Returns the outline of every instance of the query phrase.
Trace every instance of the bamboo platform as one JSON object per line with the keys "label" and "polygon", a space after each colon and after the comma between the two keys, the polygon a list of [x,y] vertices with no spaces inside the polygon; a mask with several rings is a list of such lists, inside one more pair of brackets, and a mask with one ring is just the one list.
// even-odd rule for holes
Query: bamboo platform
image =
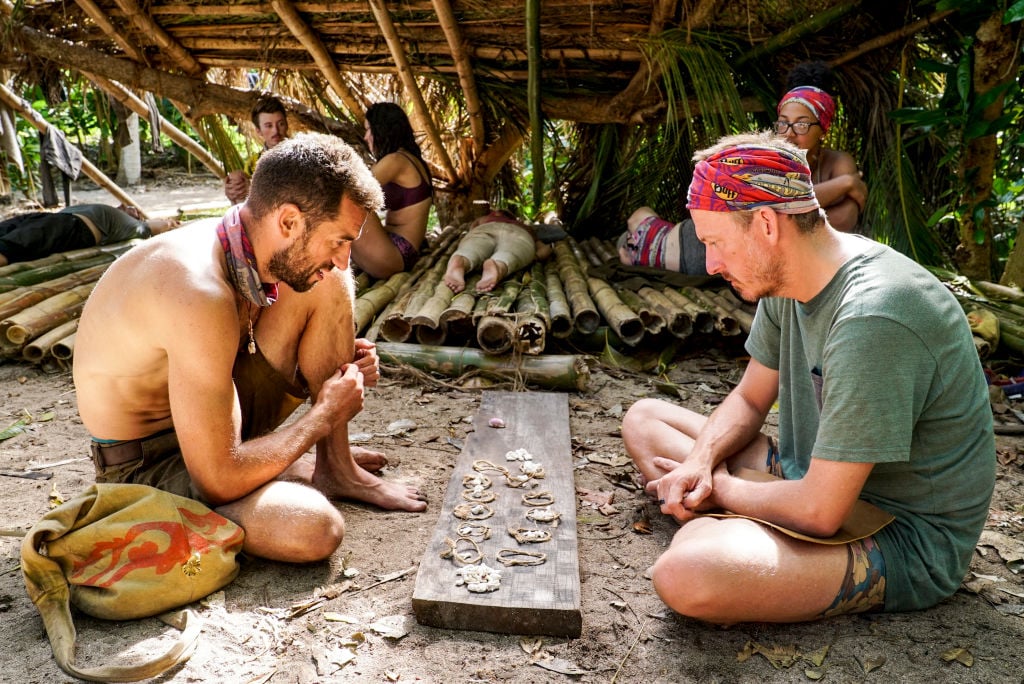
{"label": "bamboo platform", "polygon": [[[453,293],[443,281],[447,262],[469,225],[449,226],[429,239],[415,268],[375,282],[365,276],[358,277],[353,321],[357,336],[393,346],[392,361],[443,374],[446,368],[487,369],[505,377],[512,373],[546,389],[585,389],[587,373],[580,360],[594,340],[602,339],[627,352],[629,348],[662,349],[678,341],[703,336],[733,337],[749,331],[752,316],[729,291],[669,286],[651,273],[628,286],[607,275],[617,260],[612,244],[591,237],[579,243],[570,237],[553,245],[553,256],[545,262],[535,262],[505,278],[490,292],[475,292],[479,274],[470,274],[463,292]],[[72,360],[77,319],[92,287],[108,266],[135,242],[56,254],[35,262],[19,263],[0,268],[0,360],[28,361],[49,370],[67,370]],[[556,363],[529,361],[561,354]]]}

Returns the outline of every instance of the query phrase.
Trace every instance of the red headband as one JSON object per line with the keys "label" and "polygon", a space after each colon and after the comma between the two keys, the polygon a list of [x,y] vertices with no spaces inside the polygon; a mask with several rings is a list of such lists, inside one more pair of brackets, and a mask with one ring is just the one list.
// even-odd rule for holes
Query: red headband
{"label": "red headband", "polygon": [[793,214],[804,213],[818,209],[819,205],[810,183],[810,171],[802,153],[795,153],[787,149],[754,144],[743,144],[720,151],[697,163],[688,192],[687,208],[712,211],[731,211],[748,210],[760,207],[770,207],[781,213]]}
{"label": "red headband", "polygon": [[827,92],[812,86],[801,86],[790,90],[780,101],[777,109],[778,113],[786,103],[795,102],[804,106],[817,118],[823,132],[827,132],[834,117],[836,106],[834,100]]}

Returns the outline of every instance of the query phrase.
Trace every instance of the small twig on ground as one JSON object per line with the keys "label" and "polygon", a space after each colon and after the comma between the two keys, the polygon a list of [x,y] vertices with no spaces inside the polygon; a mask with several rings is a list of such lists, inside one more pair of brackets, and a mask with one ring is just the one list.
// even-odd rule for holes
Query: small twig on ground
{"label": "small twig on ground", "polygon": [[604,548],[605,552],[617,563],[621,566],[625,568],[633,568],[628,562],[623,561],[612,553],[608,548]]}
{"label": "small twig on ground", "polygon": [[646,627],[650,620],[646,620],[641,626],[636,637],[627,652],[622,659],[619,664],[614,675],[610,681],[610,684],[615,684],[619,673],[628,657],[632,652],[639,641]]}
{"label": "small twig on ground", "polygon": [[349,595],[352,595],[363,592],[381,585],[404,577],[415,570],[417,566],[412,566],[404,570],[393,573],[385,577],[379,581],[362,588],[348,592]]}
{"label": "small twig on ground", "polygon": [[619,594],[612,590],[607,587],[602,587],[604,590],[620,599],[630,611],[634,616],[639,625],[640,619],[627,600]]}

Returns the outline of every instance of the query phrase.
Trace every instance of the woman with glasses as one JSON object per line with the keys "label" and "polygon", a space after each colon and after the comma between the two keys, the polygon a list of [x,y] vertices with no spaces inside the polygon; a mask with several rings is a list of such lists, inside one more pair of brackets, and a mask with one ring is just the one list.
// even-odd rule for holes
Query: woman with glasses
{"label": "woman with glasses", "polygon": [[822,143],[835,113],[835,101],[826,91],[813,86],[799,86],[790,90],[779,102],[774,128],[777,133],[806,151],[808,164],[812,172],[812,184],[819,203],[826,212],[829,223],[839,231],[856,232],[859,217],[866,200],[867,188],[852,156],[845,152],[824,147]]}

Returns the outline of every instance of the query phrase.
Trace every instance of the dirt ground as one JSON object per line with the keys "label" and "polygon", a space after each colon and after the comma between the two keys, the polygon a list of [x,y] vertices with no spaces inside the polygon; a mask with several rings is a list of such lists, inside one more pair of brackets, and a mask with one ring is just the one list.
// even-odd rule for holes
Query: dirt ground
{"label": "dirt ground", "polygon": [[[165,682],[478,682],[520,684],[539,682],[792,682],[814,680],[837,682],[1024,682],[1024,447],[1021,438],[1000,437],[997,487],[986,532],[963,588],[938,606],[918,613],[835,618],[819,623],[791,625],[743,624],[722,628],[675,616],[657,598],[645,573],[678,529],[637,491],[632,466],[618,463],[624,455],[619,429],[623,412],[640,397],[659,396],[709,413],[737,379],[743,363],[737,348],[691,350],[668,371],[671,386],[652,377],[594,366],[588,390],[568,395],[576,483],[583,632],[579,639],[542,638],[437,629],[416,624],[411,604],[415,573],[433,531],[446,486],[480,400],[480,389],[410,375],[405,369],[386,368],[380,385],[368,392],[365,410],[355,419],[351,432],[401,461],[384,476],[420,485],[432,504],[423,514],[385,512],[341,501],[348,535],[329,562],[301,566],[248,559],[234,582],[195,609],[205,621],[199,647],[189,662],[158,679]],[[92,483],[92,465],[86,457],[87,432],[79,420],[70,373],[47,375],[32,365],[0,364],[0,431],[27,413],[38,418],[53,416],[0,443],[0,469],[22,470],[49,464],[50,481],[0,476],[0,682],[73,682],[55,664],[37,612],[26,596],[18,564],[20,537],[47,509],[51,491],[69,499]],[[95,665],[164,649],[173,630],[154,619],[112,624],[78,615],[79,664]],[[319,588],[343,582],[345,569],[357,571],[347,591],[303,615],[289,618],[292,608],[315,597]],[[601,513],[583,497],[587,491],[612,494],[612,508]],[[401,418],[414,422],[415,428],[396,433],[388,427]],[[648,520],[650,534],[639,533]]]}

